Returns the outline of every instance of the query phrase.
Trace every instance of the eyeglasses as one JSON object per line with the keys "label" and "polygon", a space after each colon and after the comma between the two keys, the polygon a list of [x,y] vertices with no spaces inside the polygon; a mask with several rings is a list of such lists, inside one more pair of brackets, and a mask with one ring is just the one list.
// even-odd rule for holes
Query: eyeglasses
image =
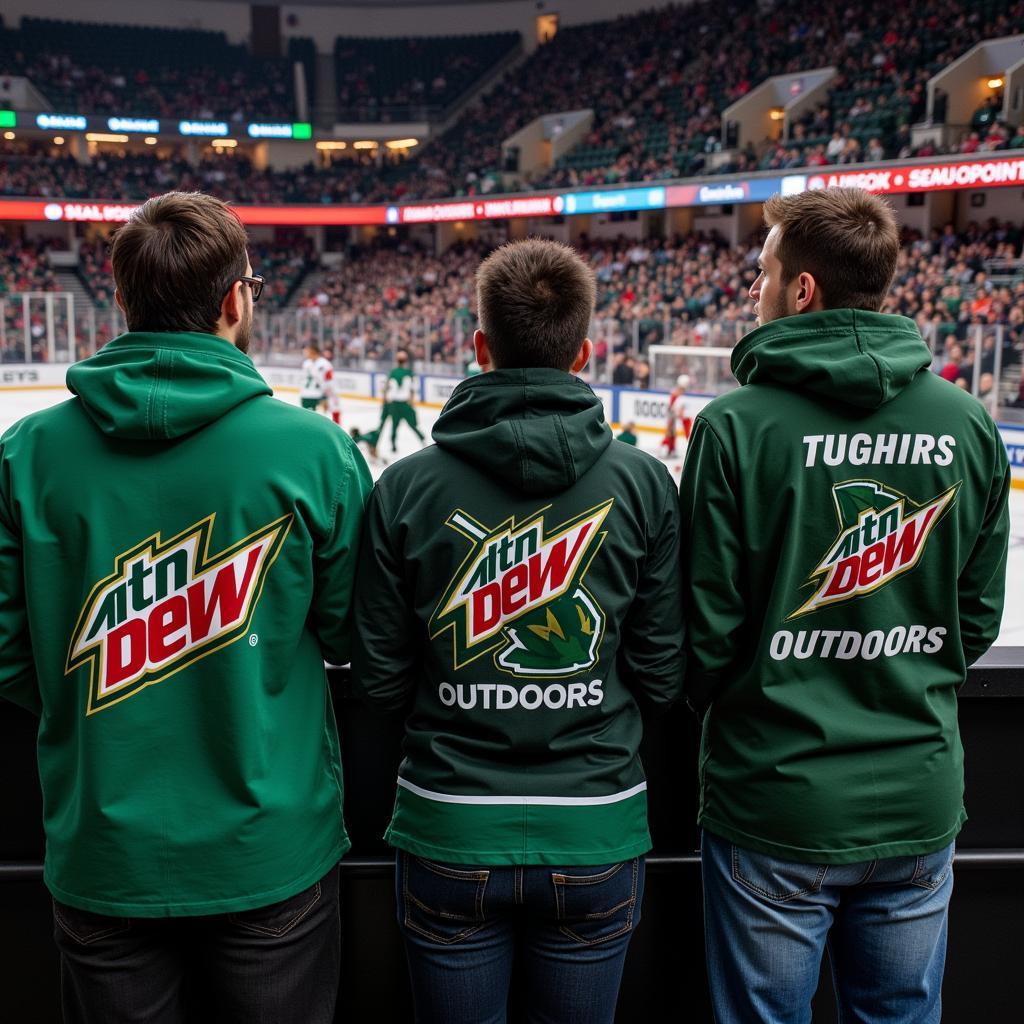
{"label": "eyeglasses", "polygon": [[243,276],[237,279],[249,285],[252,290],[253,300],[255,302],[259,300],[263,290],[265,282],[265,278],[261,275],[255,275],[251,276]]}

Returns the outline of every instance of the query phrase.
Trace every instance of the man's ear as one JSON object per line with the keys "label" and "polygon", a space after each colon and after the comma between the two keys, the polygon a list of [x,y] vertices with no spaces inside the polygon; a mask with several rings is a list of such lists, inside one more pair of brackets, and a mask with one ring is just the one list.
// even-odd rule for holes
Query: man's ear
{"label": "man's ear", "polygon": [[823,308],[820,290],[813,276],[806,272],[802,272],[797,276],[796,283],[797,287],[795,298],[796,313],[817,311]]}
{"label": "man's ear", "polygon": [[115,299],[115,303],[118,308],[122,313],[126,312],[122,298],[119,289],[115,288],[114,299]]}
{"label": "man's ear", "polygon": [[577,374],[582,371],[589,361],[593,353],[593,343],[589,338],[585,338],[577,356],[569,370],[570,374]]}
{"label": "man's ear", "polygon": [[248,286],[243,282],[239,280],[234,282],[222,301],[221,312],[221,321],[231,328],[242,320],[244,305],[244,298],[242,294],[242,289]]}
{"label": "man's ear", "polygon": [[494,369],[494,368],[486,336],[480,329],[474,331],[473,342],[476,360],[484,373]]}

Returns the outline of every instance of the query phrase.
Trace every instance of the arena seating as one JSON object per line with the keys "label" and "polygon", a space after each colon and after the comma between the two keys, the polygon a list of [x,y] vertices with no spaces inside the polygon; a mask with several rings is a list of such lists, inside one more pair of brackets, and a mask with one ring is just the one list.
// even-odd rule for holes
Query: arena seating
{"label": "arena seating", "polygon": [[[747,144],[734,160],[716,169],[724,172],[843,163],[938,152],[934,146],[911,147],[909,123],[923,115],[925,82],[979,39],[1024,30],[1024,0],[931,0],[921,8],[870,0],[855,9],[784,1],[765,19],[735,0],[725,4],[707,2],[562,30],[460,116],[450,129],[407,160],[391,157],[382,168],[345,160],[328,167],[256,172],[240,161],[211,168],[170,167],[157,176],[190,178],[237,201],[315,202],[426,199],[500,191],[501,141],[541,114],[589,105],[597,115],[590,134],[552,168],[526,183],[540,189],[670,178],[703,172],[708,152],[720,146],[722,109],[770,75],[834,62],[840,73],[826,102],[792,127],[791,138]],[[289,61],[256,62],[215,32],[116,28],[112,53],[134,69],[110,75],[87,62],[95,26],[26,18],[20,31],[0,30],[0,69],[34,71],[53,97],[84,97],[92,109],[138,109],[231,117],[259,105],[261,116],[292,116]],[[375,40],[355,58],[351,39],[337,41],[339,99],[382,115],[390,103],[448,101],[515,43],[515,33],[430,40]],[[3,194],[96,195],[96,174],[64,165],[26,168],[21,176],[0,161],[0,190]],[[1024,128],[987,120],[955,147],[964,153],[1024,146]],[[311,40],[291,40],[290,59],[303,61],[312,89],[316,60]],[[141,171],[142,164],[125,164],[126,199],[147,192]],[[432,96],[438,66],[444,66],[445,86]],[[460,61],[451,55],[467,38],[474,41]],[[227,66],[214,89],[207,77]],[[113,182],[108,175],[101,192],[109,195]]]}
{"label": "arena seating", "polygon": [[[596,93],[597,120],[590,137],[534,182],[539,187],[583,185],[677,177],[703,171],[705,152],[720,148],[722,110],[768,76],[833,64],[839,71],[826,103],[794,128],[794,136],[773,147],[754,140],[739,160],[718,170],[728,171],[803,166],[809,163],[861,162],[874,141],[874,160],[911,154],[909,124],[924,117],[926,81],[981,39],[1024,31],[1024,4],[1007,0],[935,0],[923,5],[893,4],[877,0],[846,8],[827,4],[812,8],[797,0],[786,0],[762,18],[743,4],[703,3],[612,23],[617,29],[610,59],[626,82],[624,89]],[[836,135],[842,148],[828,148]],[[757,145],[765,149],[759,161]]]}
{"label": "arena seating", "polygon": [[512,51],[520,42],[519,32],[505,32],[480,35],[390,38],[339,37],[335,42],[334,57],[340,119],[364,121],[414,119],[438,115]]}
{"label": "arena seating", "polygon": [[57,110],[79,113],[146,115],[157,117],[293,120],[295,113],[290,60],[253,58],[244,46],[229,44],[223,33],[197,30],[97,24],[24,17],[20,29],[0,30],[0,73],[27,76]]}

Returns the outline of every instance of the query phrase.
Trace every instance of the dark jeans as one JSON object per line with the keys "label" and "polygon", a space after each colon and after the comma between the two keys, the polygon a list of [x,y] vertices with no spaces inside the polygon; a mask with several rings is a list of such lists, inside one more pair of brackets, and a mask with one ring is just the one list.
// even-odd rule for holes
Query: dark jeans
{"label": "dark jeans", "polygon": [[521,972],[528,1021],[532,1024],[603,1024],[612,1022],[628,944],[640,916],[645,867],[643,857],[612,865],[577,867],[471,867],[433,862],[398,850],[396,884],[399,923],[405,939],[418,1024],[504,1024],[514,957]]}
{"label": "dark jeans", "polygon": [[201,986],[207,1019],[223,1024],[329,1024],[333,1020],[340,970],[339,870],[335,867],[313,886],[288,899],[258,909],[208,916],[167,918],[128,918],[104,916],[54,902],[55,937],[61,960],[61,994],[64,1019],[67,1024],[189,1024],[198,1018],[189,1011],[187,992]]}

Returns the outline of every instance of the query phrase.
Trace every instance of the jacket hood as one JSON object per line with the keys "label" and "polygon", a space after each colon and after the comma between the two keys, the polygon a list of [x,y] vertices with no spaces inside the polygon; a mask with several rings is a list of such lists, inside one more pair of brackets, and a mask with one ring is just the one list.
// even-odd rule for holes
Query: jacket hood
{"label": "jacket hood", "polygon": [[902,392],[920,371],[931,364],[931,355],[912,319],[855,309],[839,309],[791,316],[774,320],[746,335],[733,351],[731,362],[733,372],[740,384],[774,383],[810,392],[866,409],[878,408]]}
{"label": "jacket hood", "polygon": [[212,334],[128,332],[111,341],[97,354],[69,368],[67,376],[68,389],[80,398],[89,416],[103,433],[114,437],[143,440],[165,440],[184,436],[218,419],[242,403],[260,395],[272,395],[272,391],[248,357],[224,339]]}
{"label": "jacket hood", "polygon": [[517,490],[530,494],[551,494],[567,489],[590,469],[612,441],[612,434],[604,418],[603,404],[586,383],[566,373],[551,369],[493,370],[462,382],[456,387],[432,430],[434,442],[492,476],[497,476]]}

